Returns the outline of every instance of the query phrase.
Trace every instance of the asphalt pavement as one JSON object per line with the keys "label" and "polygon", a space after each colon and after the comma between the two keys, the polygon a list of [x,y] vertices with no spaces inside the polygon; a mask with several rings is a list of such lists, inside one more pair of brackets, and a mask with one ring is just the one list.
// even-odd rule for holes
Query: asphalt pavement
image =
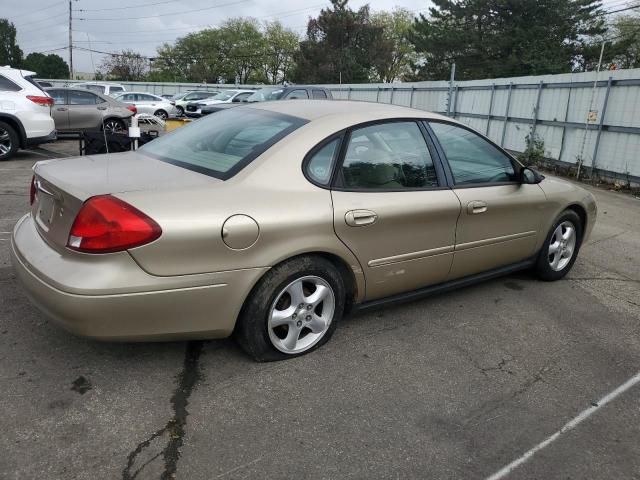
{"label": "asphalt pavement", "polygon": [[[330,343],[312,354],[282,363],[254,364],[231,340],[145,344],[100,343],[75,337],[56,327],[30,304],[16,281],[7,256],[12,225],[28,210],[30,168],[36,160],[76,153],[76,142],[66,141],[19,154],[15,160],[0,163],[0,454],[0,479],[484,479],[514,462],[521,462],[501,479],[640,479],[640,383],[616,391],[640,371],[640,200],[628,195],[588,187],[598,200],[599,216],[592,236],[567,279],[552,283],[540,282],[525,272],[422,300],[353,316],[343,321]],[[554,433],[573,420],[576,425],[553,438]]]}

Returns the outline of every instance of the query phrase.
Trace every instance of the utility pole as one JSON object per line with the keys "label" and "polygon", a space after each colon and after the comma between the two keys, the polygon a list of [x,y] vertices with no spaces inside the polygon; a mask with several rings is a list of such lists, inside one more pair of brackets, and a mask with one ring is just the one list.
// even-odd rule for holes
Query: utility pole
{"label": "utility pole", "polygon": [[69,59],[70,73],[70,79],[73,80],[74,76],[73,62],[72,43],[72,0],[69,0],[69,15],[68,38]]}
{"label": "utility pole", "polygon": [[[594,99],[597,87],[597,84],[601,67],[605,45],[607,41],[605,39],[602,43],[601,48],[598,64],[590,98],[589,109],[585,123],[585,128],[582,141],[580,152],[578,159],[578,165],[576,175],[576,179],[580,179],[581,170],[584,160],[583,158],[586,141],[590,119],[591,112],[593,111],[593,107]],[[592,163],[593,165],[593,158]]]}

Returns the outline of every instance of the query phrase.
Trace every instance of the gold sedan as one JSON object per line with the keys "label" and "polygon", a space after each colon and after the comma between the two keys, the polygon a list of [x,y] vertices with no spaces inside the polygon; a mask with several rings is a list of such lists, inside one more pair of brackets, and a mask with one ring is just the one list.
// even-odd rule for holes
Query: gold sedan
{"label": "gold sedan", "polygon": [[12,258],[17,274],[33,302],[66,329],[80,335],[108,340],[156,340],[234,337],[257,360],[278,360],[309,352],[329,340],[341,318],[352,309],[373,307],[388,301],[411,299],[522,269],[533,269],[542,280],[559,280],[571,269],[580,247],[593,228],[597,212],[593,196],[573,183],[544,177],[523,165],[483,136],[452,119],[417,110],[380,104],[296,100],[252,105],[217,113],[153,141],[136,152],[43,161],[36,164],[31,189],[31,211],[16,224],[12,239]]}

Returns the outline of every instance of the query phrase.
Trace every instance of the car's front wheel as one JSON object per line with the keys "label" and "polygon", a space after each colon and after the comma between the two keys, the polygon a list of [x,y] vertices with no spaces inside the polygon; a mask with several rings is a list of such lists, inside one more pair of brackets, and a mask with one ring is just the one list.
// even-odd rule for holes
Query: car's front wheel
{"label": "car's front wheel", "polygon": [[176,106],[177,114],[177,116],[184,116],[184,108],[181,106]]}
{"label": "car's front wheel", "polygon": [[327,342],[333,333],[344,311],[345,299],[345,286],[339,270],[330,261],[318,256],[305,256],[292,259],[273,268],[266,274],[252,291],[246,301],[239,318],[235,336],[241,347],[257,361],[269,361],[282,360],[307,353]]}
{"label": "car's front wheel", "polygon": [[565,276],[571,269],[576,259],[581,244],[583,232],[583,226],[580,217],[572,210],[565,210],[556,221],[550,231],[540,252],[535,266],[535,270],[539,278],[543,280],[550,281],[557,280]]}
{"label": "car's front wheel", "polygon": [[19,139],[18,135],[11,125],[0,121],[0,161],[9,160],[15,153],[18,149]]}

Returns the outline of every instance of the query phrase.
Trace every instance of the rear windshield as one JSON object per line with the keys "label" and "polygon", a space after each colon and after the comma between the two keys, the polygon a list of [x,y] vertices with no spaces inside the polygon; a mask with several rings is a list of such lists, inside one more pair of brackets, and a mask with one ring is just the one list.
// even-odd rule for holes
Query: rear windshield
{"label": "rear windshield", "polygon": [[214,113],[152,141],[139,149],[139,152],[169,163],[225,180],[234,175],[254,159],[283,138],[304,124],[306,120],[282,114],[244,107]]}

